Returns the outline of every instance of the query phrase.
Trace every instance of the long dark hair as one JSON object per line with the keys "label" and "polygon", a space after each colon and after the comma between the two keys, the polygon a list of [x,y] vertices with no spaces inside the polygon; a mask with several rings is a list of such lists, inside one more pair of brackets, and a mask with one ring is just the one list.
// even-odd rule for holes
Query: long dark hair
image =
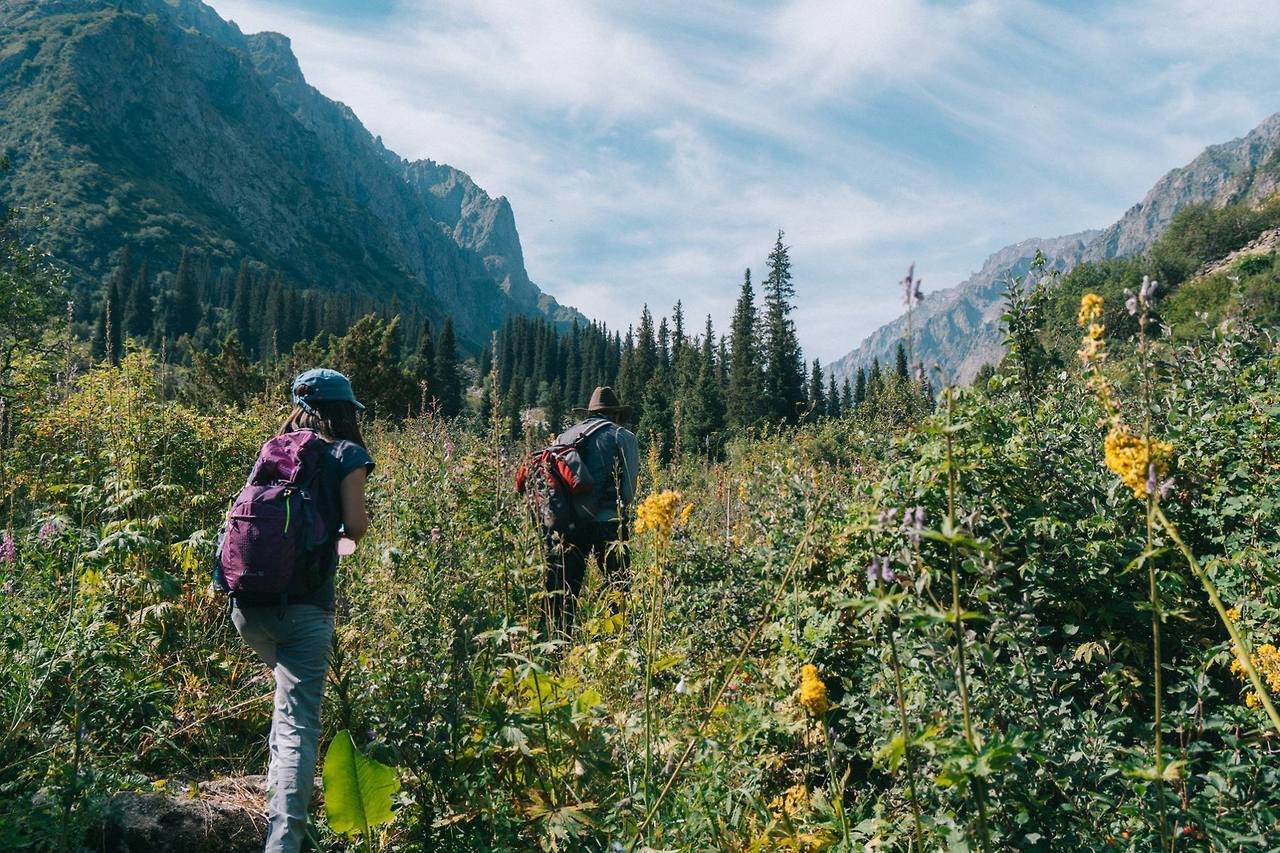
{"label": "long dark hair", "polygon": [[315,432],[330,442],[345,440],[366,447],[359,425],[356,407],[349,401],[314,401],[309,404],[311,411],[297,405],[278,430],[279,435],[301,430],[309,430]]}

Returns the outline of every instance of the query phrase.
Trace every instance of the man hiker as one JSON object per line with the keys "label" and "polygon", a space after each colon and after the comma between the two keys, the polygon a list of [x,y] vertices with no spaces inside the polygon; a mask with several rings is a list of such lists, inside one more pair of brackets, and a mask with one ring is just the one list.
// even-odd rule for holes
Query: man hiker
{"label": "man hiker", "polygon": [[597,509],[593,519],[577,525],[571,533],[548,535],[549,564],[546,585],[549,600],[551,624],[567,635],[573,627],[577,599],[583,583],[588,558],[594,558],[607,583],[624,583],[629,568],[627,514],[634,497],[638,472],[638,449],[636,436],[618,423],[631,411],[628,406],[622,405],[611,386],[596,388],[586,409],[575,409],[574,414],[586,415],[580,422],[557,437],[555,444],[576,446],[592,478]]}

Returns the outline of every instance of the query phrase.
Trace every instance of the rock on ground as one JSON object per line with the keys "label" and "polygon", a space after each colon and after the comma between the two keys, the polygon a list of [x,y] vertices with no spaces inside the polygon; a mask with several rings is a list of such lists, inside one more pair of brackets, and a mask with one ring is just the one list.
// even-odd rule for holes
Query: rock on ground
{"label": "rock on ground", "polygon": [[256,853],[262,849],[266,834],[264,776],[248,776],[200,784],[197,790],[174,794],[159,792],[120,792],[112,797],[102,829],[88,840],[90,849],[111,853],[165,853],[170,850],[185,853]]}

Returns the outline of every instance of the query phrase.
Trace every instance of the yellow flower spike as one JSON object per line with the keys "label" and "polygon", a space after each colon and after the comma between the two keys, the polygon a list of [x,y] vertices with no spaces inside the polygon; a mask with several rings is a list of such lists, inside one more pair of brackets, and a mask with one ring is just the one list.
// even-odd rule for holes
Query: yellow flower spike
{"label": "yellow flower spike", "polygon": [[1087,293],[1082,297],[1077,319],[1078,326],[1085,327],[1095,323],[1101,317],[1104,306],[1104,299],[1096,293]]}
{"label": "yellow flower spike", "polygon": [[660,493],[650,494],[636,509],[637,521],[636,528],[637,534],[653,530],[661,538],[667,538],[676,519],[677,509],[683,500],[680,491],[666,490]]}
{"label": "yellow flower spike", "polygon": [[1154,464],[1158,480],[1163,480],[1167,474],[1169,462],[1172,457],[1173,445],[1153,439],[1149,441],[1133,434],[1123,425],[1111,428],[1104,441],[1105,465],[1131,489],[1135,498],[1146,499],[1148,492],[1149,467]]}
{"label": "yellow flower spike", "polygon": [[819,717],[826,713],[831,707],[828,699],[826,686],[819,674],[816,666],[812,664],[805,664],[801,670],[801,680],[799,700],[802,707],[812,716]]}
{"label": "yellow flower spike", "polygon": [[1241,617],[1241,612],[1238,607],[1232,607],[1226,610],[1226,615],[1229,620],[1234,623],[1240,621]]}
{"label": "yellow flower spike", "polygon": [[688,524],[694,507],[692,503],[686,503],[680,512],[679,517],[679,525],[684,526]]}

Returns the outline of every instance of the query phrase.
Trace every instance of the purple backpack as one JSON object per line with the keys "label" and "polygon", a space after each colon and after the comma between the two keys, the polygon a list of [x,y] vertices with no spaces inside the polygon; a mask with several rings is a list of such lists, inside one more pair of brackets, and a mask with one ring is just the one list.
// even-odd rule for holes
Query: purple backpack
{"label": "purple backpack", "polygon": [[273,437],[265,443],[246,484],[231,506],[215,554],[214,587],[234,598],[257,603],[287,602],[290,594],[304,594],[319,586],[316,576],[322,547],[331,539],[314,500],[326,442],[313,432],[303,430]]}

